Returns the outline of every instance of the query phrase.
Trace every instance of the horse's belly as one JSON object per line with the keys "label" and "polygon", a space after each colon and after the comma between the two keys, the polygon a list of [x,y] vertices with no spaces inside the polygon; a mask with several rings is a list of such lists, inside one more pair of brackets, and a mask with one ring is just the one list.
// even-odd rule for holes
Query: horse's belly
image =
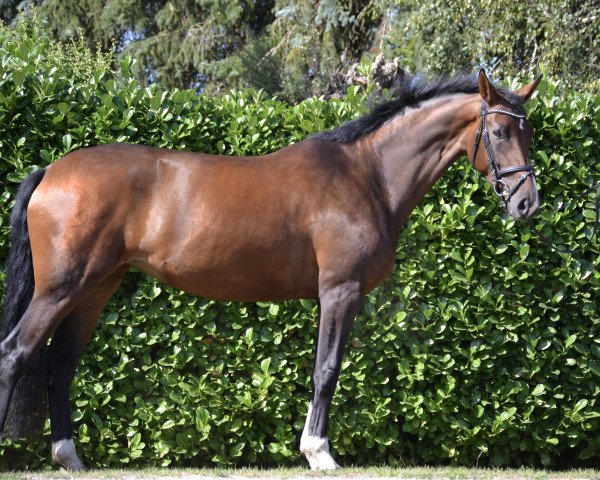
{"label": "horse's belly", "polygon": [[267,252],[249,250],[241,255],[229,255],[223,251],[217,251],[213,253],[192,251],[161,258],[155,255],[129,263],[161,281],[174,287],[195,295],[220,300],[243,301],[280,300],[304,298],[318,298],[318,269],[315,262],[304,258],[296,252],[274,251]]}

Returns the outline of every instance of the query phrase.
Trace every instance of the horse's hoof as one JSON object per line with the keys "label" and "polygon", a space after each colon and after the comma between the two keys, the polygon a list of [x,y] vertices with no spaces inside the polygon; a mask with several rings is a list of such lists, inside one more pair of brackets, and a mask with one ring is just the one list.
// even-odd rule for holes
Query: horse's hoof
{"label": "horse's hoof", "polygon": [[72,439],[66,439],[52,443],[52,459],[55,464],[57,464],[70,471],[84,471],[88,469],[85,466],[77,456]]}
{"label": "horse's hoof", "polygon": [[323,452],[319,452],[311,458],[307,457],[311,468],[311,470],[322,471],[330,471],[339,468],[339,466],[334,460],[330,454]]}
{"label": "horse's hoof", "polygon": [[334,470],[340,467],[333,459],[329,452],[329,445],[327,437],[322,438],[310,436],[306,436],[301,439],[301,451],[305,456],[309,463],[312,470]]}

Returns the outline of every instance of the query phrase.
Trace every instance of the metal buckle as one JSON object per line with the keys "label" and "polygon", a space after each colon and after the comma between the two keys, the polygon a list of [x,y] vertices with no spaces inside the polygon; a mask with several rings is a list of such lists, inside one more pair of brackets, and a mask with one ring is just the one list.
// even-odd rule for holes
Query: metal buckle
{"label": "metal buckle", "polygon": [[[506,192],[510,190],[508,186],[503,180],[499,179],[497,180],[496,180],[494,184],[493,189],[496,195],[504,199],[505,197]],[[501,189],[498,189],[500,185]]]}

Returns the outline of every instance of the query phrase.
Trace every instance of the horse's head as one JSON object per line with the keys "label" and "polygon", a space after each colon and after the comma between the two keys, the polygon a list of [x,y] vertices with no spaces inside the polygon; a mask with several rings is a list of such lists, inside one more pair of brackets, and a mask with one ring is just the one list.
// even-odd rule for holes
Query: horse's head
{"label": "horse's head", "polygon": [[515,92],[499,92],[489,80],[482,68],[479,74],[479,92],[482,97],[480,115],[472,129],[472,140],[468,140],[467,151],[473,165],[477,170],[486,176],[496,194],[500,197],[507,212],[515,219],[524,220],[531,218],[538,211],[539,201],[533,168],[528,161],[530,140],[534,131],[526,118],[523,104],[528,101],[541,80],[541,76],[530,84],[524,86]]}

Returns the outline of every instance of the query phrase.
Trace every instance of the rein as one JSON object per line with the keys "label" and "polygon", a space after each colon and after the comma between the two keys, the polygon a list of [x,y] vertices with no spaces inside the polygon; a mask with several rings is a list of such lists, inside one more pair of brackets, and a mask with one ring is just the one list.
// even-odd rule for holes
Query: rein
{"label": "rein", "polygon": [[[482,138],[486,150],[488,163],[492,173],[492,177],[493,189],[497,196],[501,198],[504,207],[506,210],[510,199],[523,184],[529,176],[535,177],[534,170],[532,165],[519,165],[507,167],[502,169],[497,162],[492,148],[486,121],[487,115],[496,113],[505,115],[522,120],[526,117],[524,115],[501,109],[487,109],[486,101],[482,99],[481,110],[481,123],[475,137],[475,142],[473,158],[471,163],[474,167],[480,142]],[[509,189],[507,185],[501,178],[517,172],[525,172],[513,188]]]}

